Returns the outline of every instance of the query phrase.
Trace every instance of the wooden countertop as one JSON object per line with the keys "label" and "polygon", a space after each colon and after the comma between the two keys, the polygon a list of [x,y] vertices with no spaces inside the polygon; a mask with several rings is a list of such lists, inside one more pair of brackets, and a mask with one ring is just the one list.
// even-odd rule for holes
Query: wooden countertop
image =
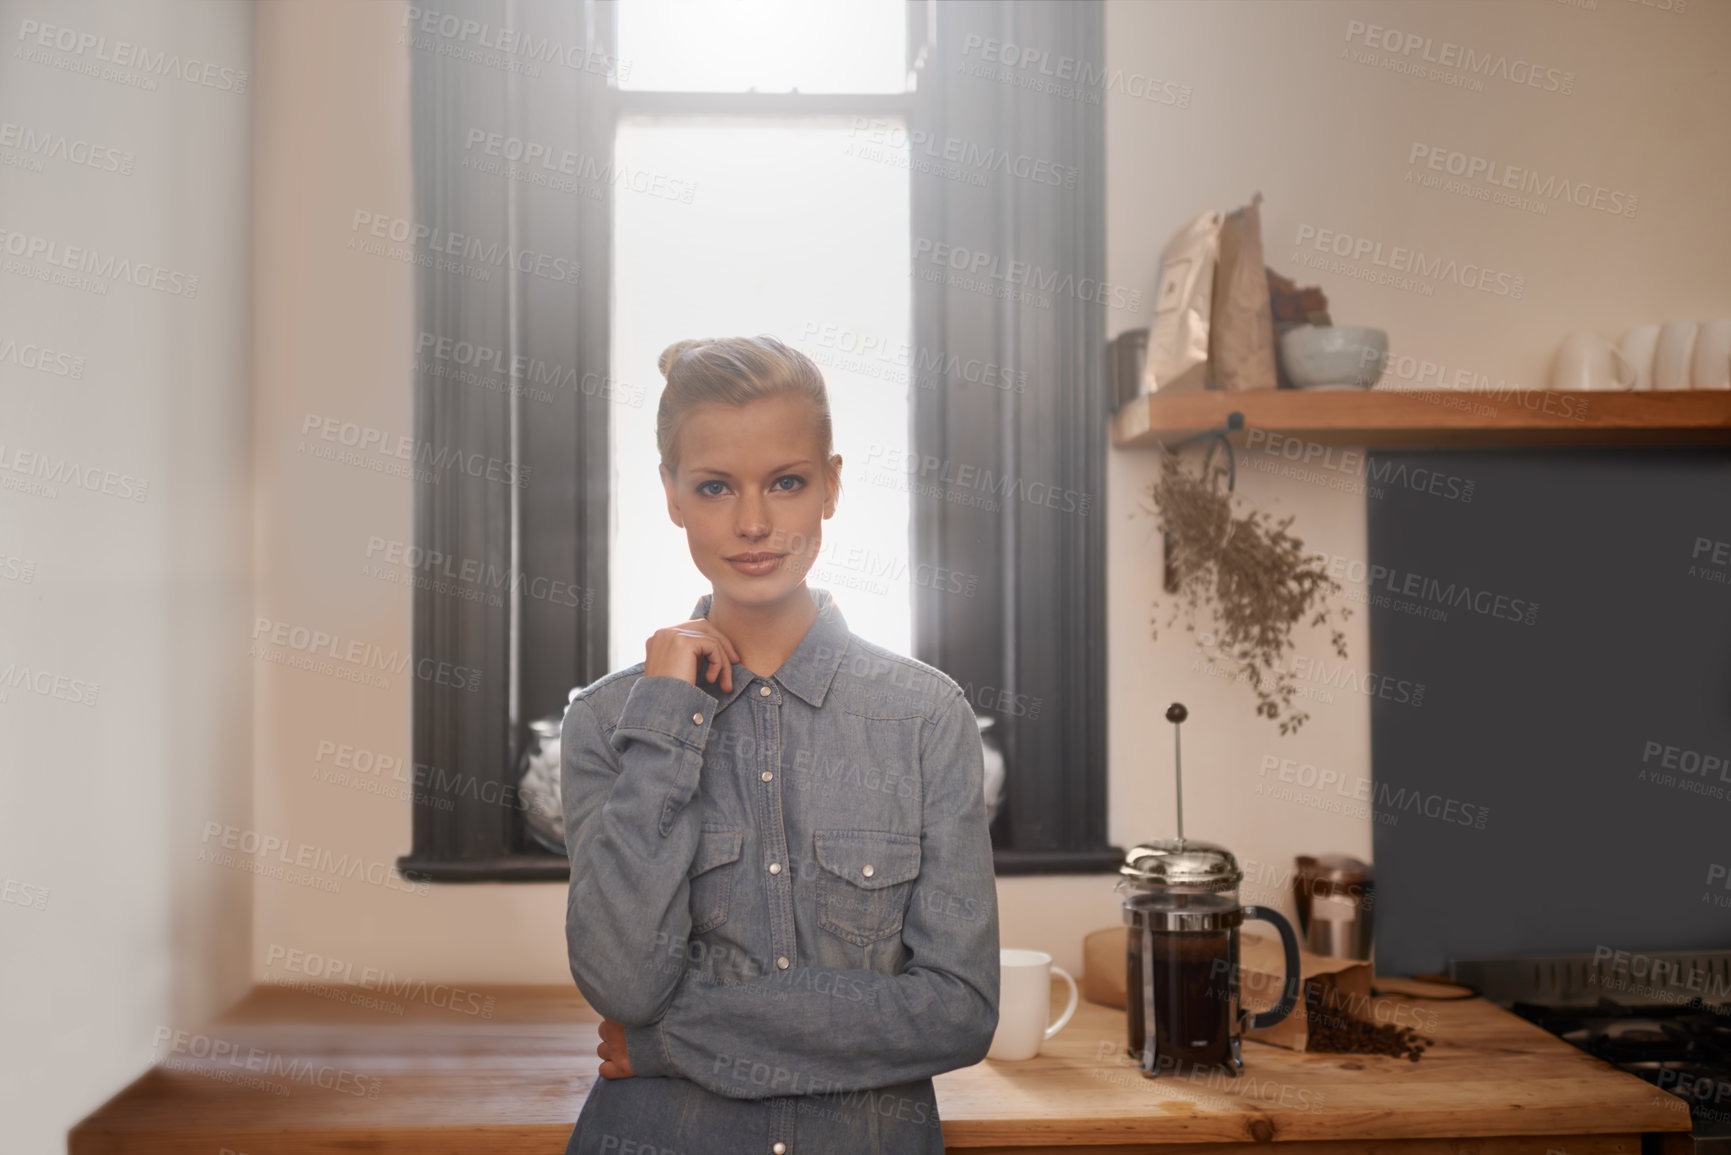
{"label": "wooden countertop", "polygon": [[[1380,1056],[1302,1054],[1250,1041],[1244,1044],[1245,1072],[1238,1080],[1144,1079],[1122,1050],[1123,1012],[1083,1001],[1070,1025],[1028,1062],[978,1064],[935,1079],[946,1146],[985,1155],[1091,1147],[1094,1155],[1200,1150],[1227,1155],[1250,1143],[1292,1142],[1291,1155],[1355,1151],[1441,1153],[1459,1149],[1445,1140],[1474,1138],[1479,1155],[1559,1150],[1571,1155],[1640,1155],[1640,1132],[1688,1132],[1684,1102],[1593,1058],[1482,999],[1432,1003],[1378,1000],[1378,1012],[1437,1040],[1419,1062]],[[158,1045],[157,1064],[71,1130],[68,1155],[212,1155],[224,1148],[253,1155],[365,1150],[380,1155],[442,1155],[456,1150],[560,1155],[597,1070],[595,1015],[573,987],[487,987],[450,994],[428,987],[407,998],[351,987],[290,988],[265,985],[211,1024]],[[1435,1014],[1434,1032],[1414,1017]]]}
{"label": "wooden countertop", "polygon": [[[1037,1142],[1055,1149],[1087,1144],[1099,1155],[1129,1155],[1206,1144],[1211,1155],[1221,1155],[1272,1141],[1297,1143],[1290,1152],[1442,1152],[1462,1149],[1446,1140],[1486,1140],[1472,1148],[1479,1153],[1532,1152],[1536,1155],[1640,1155],[1642,1131],[1688,1133],[1690,1122],[1684,1101],[1587,1054],[1482,998],[1442,1001],[1377,998],[1371,1008],[1377,1021],[1412,1027],[1436,1042],[1417,1062],[1388,1056],[1302,1053],[1246,1039],[1242,1075],[1145,1079],[1129,1056],[1118,1057],[1126,1045],[1124,1012],[1082,1000],[1071,1023],[1025,1063],[985,1063],[938,1077],[936,1084],[947,1145],[970,1148],[972,1155],[1013,1151],[1026,1155]],[[1064,987],[1054,984],[1053,1018],[1062,1010]]]}

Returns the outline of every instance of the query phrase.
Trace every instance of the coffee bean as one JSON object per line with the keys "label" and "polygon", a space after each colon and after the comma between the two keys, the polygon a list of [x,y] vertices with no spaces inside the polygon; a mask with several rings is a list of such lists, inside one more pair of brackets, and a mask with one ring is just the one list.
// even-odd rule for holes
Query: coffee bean
{"label": "coffee bean", "polygon": [[1394,1057],[1405,1057],[1414,1062],[1419,1060],[1428,1041],[1411,1028],[1369,1023],[1308,1012],[1309,1038],[1308,1049],[1316,1052],[1382,1054]]}

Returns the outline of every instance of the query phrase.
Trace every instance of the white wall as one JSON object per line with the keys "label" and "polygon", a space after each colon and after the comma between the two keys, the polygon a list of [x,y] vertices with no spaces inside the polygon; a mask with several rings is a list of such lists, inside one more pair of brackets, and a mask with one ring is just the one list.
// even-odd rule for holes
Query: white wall
{"label": "white wall", "polygon": [[[152,1047],[159,1028],[192,1028],[247,989],[253,878],[199,859],[205,823],[247,825],[251,806],[251,682],[244,642],[251,605],[250,96],[237,74],[251,71],[252,9],[240,4],[60,3],[0,1],[0,259],[53,273],[67,246],[199,278],[195,295],[95,277],[107,292],[45,282],[9,264],[0,269],[0,882],[0,1127],[7,1152],[63,1152],[65,1130],[165,1053]],[[100,66],[95,43],[62,51],[37,45],[30,21],[117,41],[230,69],[209,85],[158,72],[153,91],[63,65]],[[32,492],[29,459],[37,454],[58,472],[69,458],[83,479]],[[23,134],[84,159],[96,145],[94,166],[33,152]],[[18,258],[33,237],[57,245],[54,257]],[[29,367],[46,347],[52,371]],[[16,681],[27,669],[47,694]]]}
{"label": "white wall", "polygon": [[[275,627],[306,628],[377,648],[387,661],[411,650],[411,591],[404,585],[363,574],[371,538],[413,541],[411,480],[304,453],[302,447],[342,447],[302,430],[309,415],[367,426],[392,436],[412,436],[413,266],[345,248],[356,210],[411,219],[409,50],[396,42],[408,5],[394,2],[359,5],[322,1],[259,7],[257,310],[258,575],[255,614]],[[354,982],[368,966],[390,971],[400,980],[570,982],[563,946],[562,885],[404,886],[389,868],[410,847],[410,782],[389,770],[355,779],[390,792],[373,793],[316,777],[321,741],[410,762],[409,674],[385,674],[387,689],[266,659],[254,666],[259,708],[255,747],[258,830],[302,853],[361,861],[359,873],[312,872],[337,891],[270,877],[257,881],[254,974],[260,980],[304,980],[290,952],[311,952],[350,968]],[[274,657],[299,654],[291,645],[271,647]]]}

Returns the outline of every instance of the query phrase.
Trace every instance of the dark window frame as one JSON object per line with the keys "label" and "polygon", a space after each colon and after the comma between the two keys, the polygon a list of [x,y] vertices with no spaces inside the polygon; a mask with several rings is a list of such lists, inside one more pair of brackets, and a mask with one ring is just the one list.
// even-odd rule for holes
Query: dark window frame
{"label": "dark window frame", "polygon": [[[998,26],[1010,42],[1061,41],[1086,60],[1103,58],[1103,17],[1098,7],[1044,0],[963,6],[908,0],[908,63],[914,91],[895,94],[728,94],[619,91],[604,66],[561,79],[569,104],[525,99],[525,81],[467,70],[468,63],[417,52],[412,59],[416,221],[451,230],[496,222],[522,249],[579,256],[576,287],[510,271],[503,303],[424,265],[417,269],[418,334],[457,337],[556,367],[572,383],[550,402],[531,402],[520,391],[462,388],[418,363],[414,382],[417,442],[497,455],[533,484],[508,485],[452,474],[415,480],[415,543],[430,556],[468,560],[514,577],[496,599],[453,596],[430,581],[413,586],[415,663],[433,675],[412,680],[413,843],[397,866],[407,876],[445,882],[565,881],[569,865],[529,837],[515,787],[532,720],[563,711],[568,691],[608,673],[607,529],[610,507],[607,391],[581,386],[609,380],[612,186],[571,206],[517,186],[465,185],[453,173],[456,131],[489,105],[524,139],[576,140],[579,155],[611,160],[617,122],[628,116],[897,116],[939,141],[966,131],[961,122],[1012,102],[1008,93],[947,100],[944,43],[961,43],[964,27]],[[1106,844],[1104,545],[1103,478],[1108,426],[1103,309],[1067,299],[1054,316],[1029,318],[1000,303],[990,324],[976,325],[977,304],[915,278],[909,345],[1023,368],[1027,393],[988,395],[970,388],[912,388],[909,443],[914,452],[962,461],[1092,501],[1091,513],[1060,516],[1036,503],[1007,499],[986,519],[957,517],[957,502],[912,500],[911,563],[984,577],[971,598],[915,585],[913,655],[956,676],[980,713],[993,715],[1008,767],[1005,803],[992,830],[998,874],[1115,871],[1123,852]],[[1083,103],[1047,127],[1046,151],[1070,150],[1080,177],[1058,254],[1076,277],[1103,278],[1103,129],[1100,111]],[[952,219],[990,213],[1001,230],[1020,212],[1040,212],[1039,189],[1018,187],[983,204],[958,204],[950,181],[909,176],[914,235],[948,236]],[[548,21],[538,32],[563,43],[603,44],[602,63],[617,59],[612,3],[586,0],[567,6],[510,7],[515,20]],[[505,0],[459,0],[467,15],[505,25]],[[477,685],[451,685],[446,670],[479,671]],[[561,600],[530,591],[564,589]]]}

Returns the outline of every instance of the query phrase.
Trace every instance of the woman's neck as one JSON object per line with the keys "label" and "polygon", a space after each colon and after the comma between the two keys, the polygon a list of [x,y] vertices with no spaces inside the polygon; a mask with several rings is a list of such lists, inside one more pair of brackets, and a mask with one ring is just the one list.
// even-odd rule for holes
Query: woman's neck
{"label": "woman's neck", "polygon": [[718,592],[712,596],[708,620],[732,641],[740,654],[740,663],[758,677],[769,677],[796,650],[817,617],[818,609],[806,585],[802,583],[782,599],[770,604],[742,604],[723,598]]}

